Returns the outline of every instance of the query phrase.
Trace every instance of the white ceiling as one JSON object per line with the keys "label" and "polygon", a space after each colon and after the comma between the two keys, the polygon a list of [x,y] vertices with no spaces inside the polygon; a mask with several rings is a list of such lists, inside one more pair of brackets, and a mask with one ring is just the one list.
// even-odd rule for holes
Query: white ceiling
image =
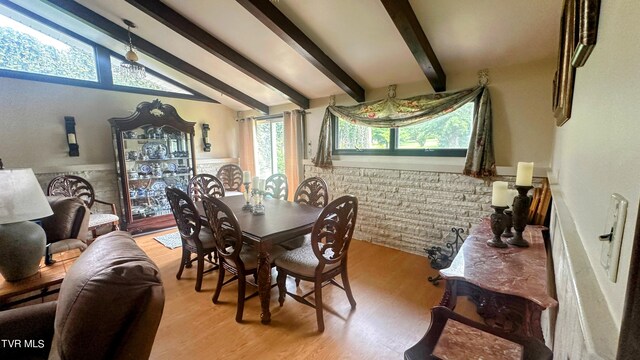
{"label": "white ceiling", "polygon": [[[409,0],[447,76],[461,72],[522,64],[555,57],[562,2],[557,0]],[[379,0],[273,0],[274,5],[366,90],[426,80],[423,73]],[[342,93],[342,90],[234,0],[163,0],[166,4],[308,98],[314,99]],[[130,19],[137,25],[136,34],[261,102],[271,106],[288,103],[283,95],[263,85],[179,35],[122,0],[76,0],[81,4],[123,27],[122,18]],[[124,46],[87,25],[61,14],[44,3],[25,0],[12,1],[70,29],[114,51],[124,53]],[[238,111],[250,108],[141,54],[142,63]]]}

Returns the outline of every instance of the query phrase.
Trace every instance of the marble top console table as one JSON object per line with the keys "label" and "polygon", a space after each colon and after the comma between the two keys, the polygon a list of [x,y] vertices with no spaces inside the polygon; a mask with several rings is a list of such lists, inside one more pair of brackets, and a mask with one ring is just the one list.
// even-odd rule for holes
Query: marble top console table
{"label": "marble top console table", "polygon": [[467,238],[449,267],[440,271],[441,276],[447,281],[446,289],[440,304],[451,309],[455,309],[457,296],[467,296],[477,306],[478,312],[488,325],[500,328],[507,332],[534,337],[544,341],[540,320],[542,310],[558,306],[557,301],[549,295],[547,287],[547,257],[542,232],[545,228],[541,226],[527,225],[523,237],[531,243],[529,248],[510,247],[502,249],[487,246],[486,242],[493,237],[490,227],[489,219],[485,217],[480,224],[472,228]]}

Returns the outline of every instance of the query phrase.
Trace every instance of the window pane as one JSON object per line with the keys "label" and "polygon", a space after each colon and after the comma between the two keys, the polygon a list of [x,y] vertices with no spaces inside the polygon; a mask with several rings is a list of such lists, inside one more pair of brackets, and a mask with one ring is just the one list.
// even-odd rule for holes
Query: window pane
{"label": "window pane", "polygon": [[388,149],[390,142],[390,129],[386,128],[374,128],[353,124],[342,119],[338,119],[338,133],[339,137],[336,146],[337,149]]}
{"label": "window pane", "polygon": [[419,124],[405,127],[398,128],[398,149],[466,149],[469,143],[473,121],[474,102],[471,102],[452,112],[436,119]]}
{"label": "window pane", "polygon": [[177,86],[147,72],[144,78],[139,78],[128,76],[121,65],[122,61],[112,56],[110,57],[112,77],[114,85],[119,85],[147,89],[165,91],[169,92],[193,95],[193,94]]}
{"label": "window pane", "polygon": [[266,178],[272,174],[272,153],[271,126],[269,121],[256,121],[255,138],[256,167],[257,175],[262,178]]}
{"label": "window pane", "polygon": [[0,6],[0,8],[0,38],[0,68],[9,70],[82,80],[98,81],[94,49],[93,47],[56,30],[52,29],[25,16]]}
{"label": "window pane", "polygon": [[272,124],[275,128],[276,138],[275,137],[276,164],[276,168],[274,173],[280,173],[285,174],[285,165],[284,142],[284,125],[283,121],[279,121]]}

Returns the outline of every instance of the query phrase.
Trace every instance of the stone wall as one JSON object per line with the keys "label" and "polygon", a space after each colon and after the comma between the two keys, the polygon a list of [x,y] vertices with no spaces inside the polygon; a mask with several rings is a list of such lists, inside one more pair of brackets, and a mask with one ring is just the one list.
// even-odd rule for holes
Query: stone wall
{"label": "stone wall", "polygon": [[[490,205],[492,188],[491,183],[459,174],[440,172],[379,169],[356,167],[335,167],[327,169],[305,164],[305,177],[317,176],[322,178],[327,182],[331,200],[345,194],[355,195],[359,201],[358,216],[354,238],[425,256],[424,248],[442,244],[452,227],[462,227],[466,234],[471,226],[492,212]],[[515,176],[502,176],[494,179],[514,183]],[[534,185],[539,186],[542,178],[534,178]]]}

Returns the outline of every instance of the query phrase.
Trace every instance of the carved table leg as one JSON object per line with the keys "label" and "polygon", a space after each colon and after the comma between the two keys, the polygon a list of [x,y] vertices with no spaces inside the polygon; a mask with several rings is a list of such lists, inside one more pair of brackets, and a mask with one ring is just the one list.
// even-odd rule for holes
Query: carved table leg
{"label": "carved table leg", "polygon": [[261,321],[264,325],[270,323],[270,319],[271,315],[269,307],[270,301],[271,279],[271,268],[269,254],[265,251],[260,251],[258,257],[258,288],[261,305]]}

